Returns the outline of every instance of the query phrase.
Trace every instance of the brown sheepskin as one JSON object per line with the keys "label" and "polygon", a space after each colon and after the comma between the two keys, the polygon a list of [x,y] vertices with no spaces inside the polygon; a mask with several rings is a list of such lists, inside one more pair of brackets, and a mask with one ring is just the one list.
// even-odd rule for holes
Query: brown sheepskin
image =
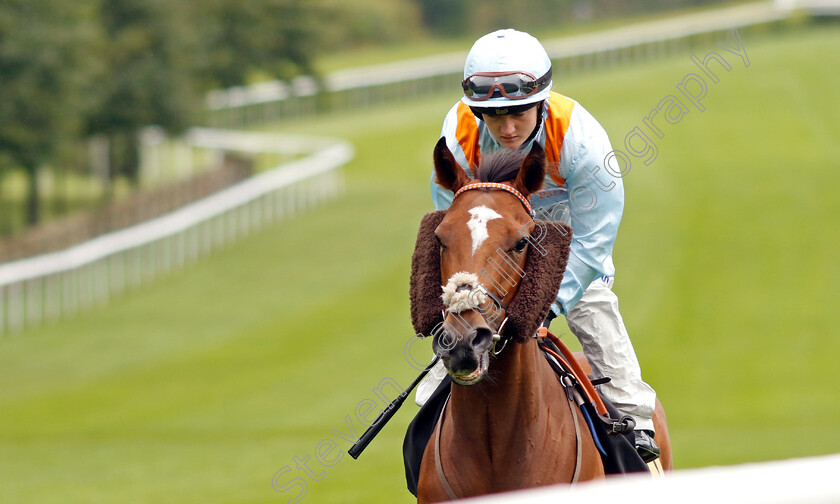
{"label": "brown sheepskin", "polygon": [[[559,222],[535,221],[536,227],[532,235],[524,270],[525,274],[513,299],[508,308],[508,322],[504,332],[520,343],[532,337],[546,316],[559,290],[568,259],[572,233],[571,228]],[[416,333],[428,336],[442,319],[441,313],[444,308],[441,298],[440,247],[433,233],[444,217],[446,211],[436,211],[425,215],[421,222],[412,259],[410,289],[411,318]]]}
{"label": "brown sheepskin", "polygon": [[547,315],[551,305],[558,293],[568,259],[573,229],[563,223],[541,221],[537,220],[535,229],[532,234],[524,269],[525,274],[513,299],[508,308],[508,322],[505,332],[512,331],[514,340],[523,343],[533,336]]}
{"label": "brown sheepskin", "polygon": [[410,286],[410,306],[412,323],[416,333],[425,336],[429,336],[437,324],[443,320],[441,315],[444,305],[441,296],[441,278],[440,247],[434,233],[446,213],[443,209],[425,215],[421,221],[414,252],[412,256]]}

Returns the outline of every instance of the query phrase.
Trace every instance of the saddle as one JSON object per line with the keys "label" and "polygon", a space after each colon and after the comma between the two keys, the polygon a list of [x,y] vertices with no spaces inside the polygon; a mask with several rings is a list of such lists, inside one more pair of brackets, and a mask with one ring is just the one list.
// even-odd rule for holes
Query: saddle
{"label": "saddle", "polygon": [[[650,473],[649,468],[635,449],[634,427],[636,422],[630,417],[621,415],[617,409],[596,390],[593,383],[580,367],[568,348],[555,336],[542,326],[539,331],[538,343],[545,356],[567,393],[570,400],[576,403],[581,410],[601,457],[605,474],[622,474],[638,472]],[[609,377],[597,381],[598,384],[608,382]]]}
{"label": "saddle", "polygon": [[[635,450],[633,431],[635,425],[631,417],[622,417],[616,408],[600,396],[589,377],[581,370],[568,349],[556,336],[541,327],[538,339],[538,345],[566,391],[568,399],[579,407],[599,451],[606,474],[649,473],[649,468]],[[446,376],[409,425],[404,439],[403,452],[407,488],[416,497],[421,465],[424,452],[448,399],[452,380]]]}

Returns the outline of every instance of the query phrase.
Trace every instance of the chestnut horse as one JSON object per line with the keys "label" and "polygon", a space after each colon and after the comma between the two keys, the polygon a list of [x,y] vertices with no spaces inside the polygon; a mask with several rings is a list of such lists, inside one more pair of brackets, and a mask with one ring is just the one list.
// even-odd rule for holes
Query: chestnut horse
{"label": "chestnut horse", "polygon": [[[507,151],[487,157],[478,170],[479,181],[472,181],[456,162],[442,138],[433,152],[437,182],[456,195],[449,209],[428,214],[422,223],[412,264],[411,304],[414,327],[422,334],[434,334],[433,347],[453,381],[449,398],[423,456],[418,485],[418,502],[434,502],[545,485],[604,478],[602,461],[580,409],[572,404],[534,338],[559,288],[569,251],[572,230],[561,223],[534,221],[528,195],[541,188],[545,175],[545,154],[537,143],[528,154]],[[662,408],[657,402],[655,439],[662,450],[661,464],[666,470],[671,468],[670,444]],[[582,355],[577,358],[591,371]]]}

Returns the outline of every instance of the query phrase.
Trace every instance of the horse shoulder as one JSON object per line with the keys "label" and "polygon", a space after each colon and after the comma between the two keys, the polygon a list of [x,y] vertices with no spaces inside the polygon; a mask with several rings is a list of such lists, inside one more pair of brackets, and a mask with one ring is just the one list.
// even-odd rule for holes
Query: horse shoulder
{"label": "horse shoulder", "polygon": [[433,444],[435,439],[431,439],[427,445],[423,455],[417,487],[417,498],[418,504],[438,502],[450,500],[440,482],[436,469],[435,455]]}

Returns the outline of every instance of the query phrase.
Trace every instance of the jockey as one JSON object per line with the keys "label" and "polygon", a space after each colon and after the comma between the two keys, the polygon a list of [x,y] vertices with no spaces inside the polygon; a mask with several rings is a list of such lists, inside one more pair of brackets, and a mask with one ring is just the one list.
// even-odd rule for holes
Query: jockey
{"label": "jockey", "polygon": [[[551,61],[539,41],[527,33],[506,28],[478,38],[467,56],[462,85],[464,97],[448,111],[441,132],[456,160],[472,179],[481,156],[498,149],[529,149],[537,141],[545,151],[548,163],[543,189],[530,196],[538,218],[566,222],[573,230],[570,255],[561,286],[545,325],[558,315],[564,315],[571,332],[579,339],[596,377],[610,377],[610,382],[600,385],[601,393],[623,414],[631,416],[636,422],[636,449],[646,462],[656,459],[661,451],[653,440],[655,392],[642,378],[639,363],[619,311],[617,298],[611,289],[615,271],[612,252],[624,205],[622,173],[609,159],[612,149],[607,134],[595,118],[576,101],[553,91]],[[446,374],[440,361],[417,390],[416,402],[423,406]],[[435,209],[447,209],[452,202],[453,194],[437,184],[432,172],[431,192]]]}

